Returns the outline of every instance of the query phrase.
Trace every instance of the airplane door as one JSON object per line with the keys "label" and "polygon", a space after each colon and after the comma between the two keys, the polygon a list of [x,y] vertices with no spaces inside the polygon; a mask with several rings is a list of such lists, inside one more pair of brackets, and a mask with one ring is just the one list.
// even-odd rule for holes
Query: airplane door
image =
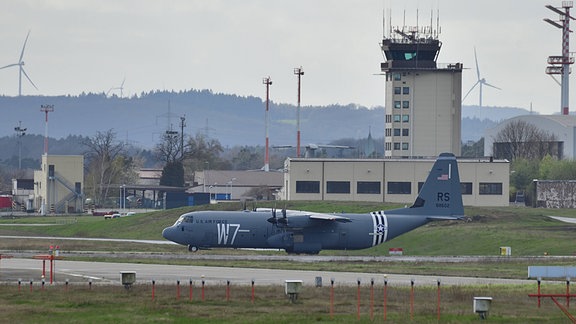
{"label": "airplane door", "polygon": [[340,230],[339,240],[339,244],[340,244],[342,249],[348,249],[348,232],[344,230],[342,230],[341,232]]}

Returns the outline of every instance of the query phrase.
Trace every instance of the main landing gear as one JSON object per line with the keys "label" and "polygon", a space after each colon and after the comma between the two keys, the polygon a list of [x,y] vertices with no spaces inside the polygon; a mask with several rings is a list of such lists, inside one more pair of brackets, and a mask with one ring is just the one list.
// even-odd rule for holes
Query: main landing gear
{"label": "main landing gear", "polygon": [[192,252],[196,252],[198,251],[198,247],[197,246],[189,245],[188,248],[189,251]]}

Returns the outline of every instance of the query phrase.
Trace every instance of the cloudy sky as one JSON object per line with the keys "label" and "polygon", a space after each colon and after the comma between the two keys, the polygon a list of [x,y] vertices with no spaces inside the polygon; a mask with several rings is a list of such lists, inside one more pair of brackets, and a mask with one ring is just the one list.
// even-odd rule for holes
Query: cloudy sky
{"label": "cloudy sky", "polygon": [[[0,66],[17,63],[26,34],[30,33],[24,56],[25,70],[40,90],[34,89],[27,81],[23,81],[23,95],[74,95],[84,92],[107,92],[124,82],[124,95],[131,95],[155,89],[173,90],[204,89],[247,96],[265,97],[264,76],[272,78],[271,98],[275,101],[295,104],[297,99],[297,80],[292,69],[302,66],[305,72],[302,81],[302,105],[357,104],[370,107],[384,105],[383,78],[378,75],[383,57],[379,47],[383,34],[383,12],[391,10],[392,25],[402,25],[405,17],[406,25],[416,25],[416,11],[420,12],[418,25],[429,25],[431,12],[440,14],[442,48],[438,59],[439,63],[463,63],[467,69],[462,73],[464,94],[477,80],[474,58],[476,46],[481,76],[502,90],[485,88],[483,102],[484,106],[515,106],[548,114],[560,112],[560,87],[545,72],[547,56],[561,54],[561,31],[542,21],[543,17],[558,20],[558,15],[545,8],[546,3],[559,7],[562,1],[466,0],[403,1],[399,0],[165,0],[0,0]],[[15,96],[18,92],[18,70],[14,67],[0,70],[0,95]],[[471,94],[463,104],[478,104],[478,92]],[[571,99],[574,112],[575,95]]]}

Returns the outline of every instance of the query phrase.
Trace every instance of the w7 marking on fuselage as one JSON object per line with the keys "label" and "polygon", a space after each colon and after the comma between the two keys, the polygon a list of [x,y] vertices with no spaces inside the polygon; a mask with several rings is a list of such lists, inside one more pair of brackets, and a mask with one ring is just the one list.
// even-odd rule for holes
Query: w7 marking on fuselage
{"label": "w7 marking on fuselage", "polygon": [[[233,245],[235,241],[238,232],[240,228],[240,224],[239,224],[218,223],[220,224],[216,224],[217,228],[218,236],[218,244],[221,245],[226,245],[228,244]],[[230,242],[228,242],[228,240],[230,232],[230,227],[234,227],[236,229],[233,229],[233,234]]]}

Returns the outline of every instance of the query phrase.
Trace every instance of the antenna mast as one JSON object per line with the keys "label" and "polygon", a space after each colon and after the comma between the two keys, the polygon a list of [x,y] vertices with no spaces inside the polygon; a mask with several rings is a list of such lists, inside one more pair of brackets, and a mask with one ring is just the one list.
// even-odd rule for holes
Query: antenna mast
{"label": "antenna mast", "polygon": [[569,33],[571,32],[569,26],[570,19],[576,19],[570,16],[570,10],[573,6],[573,1],[563,1],[562,4],[563,11],[550,5],[546,5],[545,7],[560,15],[559,23],[547,18],[543,19],[550,24],[562,30],[562,56],[549,56],[547,62],[551,65],[546,68],[546,74],[552,75],[557,74],[561,74],[561,115],[569,115],[569,83],[570,65],[574,63],[574,57],[570,57],[569,46]]}

